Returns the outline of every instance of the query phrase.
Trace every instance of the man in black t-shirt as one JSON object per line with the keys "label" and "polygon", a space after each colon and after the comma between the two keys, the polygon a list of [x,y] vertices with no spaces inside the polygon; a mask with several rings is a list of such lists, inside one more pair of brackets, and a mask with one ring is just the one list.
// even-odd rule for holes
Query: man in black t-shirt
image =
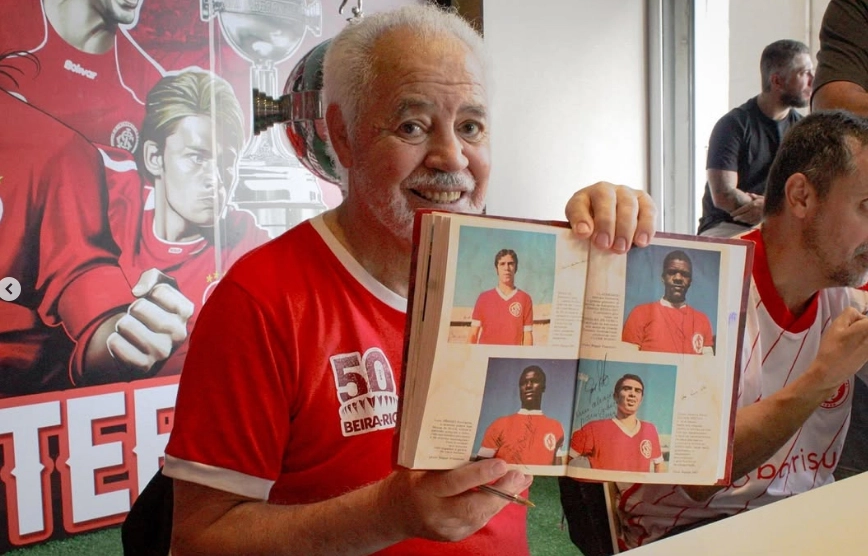
{"label": "man in black t-shirt", "polygon": [[802,116],[792,108],[805,108],[810,100],[813,78],[813,64],[807,46],[800,42],[791,40],[779,40],[767,46],[763,51],[760,63],[762,86],[762,92],[728,113],[717,122],[710,137],[707,164],[707,182],[703,199],[703,211],[698,230],[699,235],[729,237],[740,233],[761,221],[766,176],[785,131]]}

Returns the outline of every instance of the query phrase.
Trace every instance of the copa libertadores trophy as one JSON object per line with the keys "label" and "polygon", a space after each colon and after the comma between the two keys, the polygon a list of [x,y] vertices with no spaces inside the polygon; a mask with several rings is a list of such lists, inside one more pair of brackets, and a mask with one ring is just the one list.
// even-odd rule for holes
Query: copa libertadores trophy
{"label": "copa libertadores trophy", "polygon": [[[200,0],[200,18],[206,22],[216,17],[227,40],[235,52],[251,63],[251,87],[275,96],[278,92],[278,74],[276,65],[292,56],[299,48],[307,32],[319,38],[322,27],[322,8],[319,0]],[[232,200],[237,206],[254,212],[259,224],[275,236],[298,223],[325,210],[321,190],[314,175],[304,168],[286,146],[284,137],[277,128],[272,127],[264,133],[253,134],[241,155],[238,166],[238,182]]]}

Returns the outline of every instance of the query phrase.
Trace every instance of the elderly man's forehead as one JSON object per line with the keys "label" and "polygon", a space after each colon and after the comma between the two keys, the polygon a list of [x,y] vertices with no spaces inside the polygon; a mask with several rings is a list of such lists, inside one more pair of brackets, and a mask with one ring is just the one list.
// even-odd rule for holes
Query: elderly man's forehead
{"label": "elderly man's forehead", "polygon": [[464,67],[483,76],[485,62],[479,58],[472,48],[459,37],[447,31],[421,34],[409,27],[398,27],[382,34],[375,42],[371,51],[374,73],[390,73],[401,70],[402,66],[423,59],[433,57],[440,62],[452,64],[460,58]]}

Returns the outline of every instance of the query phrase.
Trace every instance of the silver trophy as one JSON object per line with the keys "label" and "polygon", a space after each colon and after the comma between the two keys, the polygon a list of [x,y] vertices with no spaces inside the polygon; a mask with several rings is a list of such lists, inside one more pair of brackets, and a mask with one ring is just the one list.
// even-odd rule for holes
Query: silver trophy
{"label": "silver trophy", "polygon": [[[201,0],[200,15],[202,21],[209,21],[216,16],[225,37],[235,52],[251,63],[251,87],[272,96],[278,95],[278,74],[276,65],[293,55],[299,48],[307,32],[319,38],[322,27],[322,8],[319,0]],[[304,168],[286,146],[286,140],[278,127],[273,127],[263,133],[252,135],[240,157],[238,168],[238,183],[231,202],[256,214],[259,225],[267,229],[273,237],[326,209],[322,199],[322,193],[314,175]]]}

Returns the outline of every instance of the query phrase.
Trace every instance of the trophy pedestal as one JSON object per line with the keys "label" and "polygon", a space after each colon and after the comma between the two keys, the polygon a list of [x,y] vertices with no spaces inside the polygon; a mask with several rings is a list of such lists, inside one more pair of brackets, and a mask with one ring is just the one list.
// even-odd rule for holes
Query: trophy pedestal
{"label": "trophy pedestal", "polygon": [[301,222],[326,210],[319,185],[315,177],[308,171],[299,165],[294,167],[282,160],[276,165],[243,160],[239,167],[238,183],[234,197],[234,203],[238,208],[250,211],[254,214],[260,227],[266,229],[272,238],[277,236]]}

